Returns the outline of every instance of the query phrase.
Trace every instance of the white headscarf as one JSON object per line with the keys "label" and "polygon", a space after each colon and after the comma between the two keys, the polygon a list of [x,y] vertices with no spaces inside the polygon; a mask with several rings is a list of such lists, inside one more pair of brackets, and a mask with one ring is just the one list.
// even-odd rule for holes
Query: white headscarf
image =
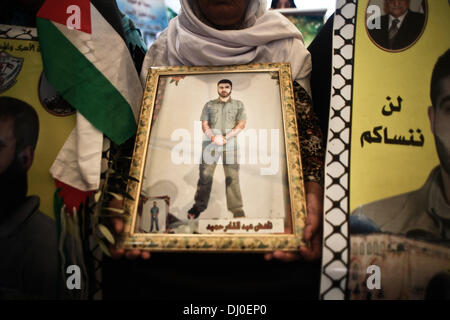
{"label": "white headscarf", "polygon": [[[247,10],[242,29],[234,30],[219,30],[207,25],[199,19],[195,13],[196,9],[191,7],[189,0],[180,0],[181,8],[179,16],[171,20],[166,31],[167,42],[166,46],[168,65],[203,66],[236,65],[253,63],[280,62],[290,62],[291,66],[293,79],[298,81],[310,94],[309,77],[311,70],[311,60],[310,55],[304,45],[302,35],[294,25],[286,18],[276,11],[266,11],[266,0],[250,0]],[[153,59],[153,66],[160,65],[157,60]],[[152,66],[144,61],[144,69]],[[152,47],[147,54],[152,55]]]}

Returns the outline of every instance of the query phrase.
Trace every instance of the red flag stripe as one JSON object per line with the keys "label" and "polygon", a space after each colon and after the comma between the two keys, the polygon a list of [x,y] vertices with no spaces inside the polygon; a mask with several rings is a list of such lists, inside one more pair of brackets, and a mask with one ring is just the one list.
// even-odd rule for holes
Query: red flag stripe
{"label": "red flag stripe", "polygon": [[45,19],[67,26],[68,28],[75,29],[90,34],[92,33],[91,20],[90,0],[47,0],[43,5],[36,16]]}
{"label": "red flag stripe", "polygon": [[66,206],[66,212],[73,213],[73,208],[79,209],[81,204],[85,205],[87,198],[91,196],[96,190],[88,191],[83,191],[66,184],[59,180],[55,179],[56,187],[60,189],[59,193],[58,195],[62,198],[64,203]]}

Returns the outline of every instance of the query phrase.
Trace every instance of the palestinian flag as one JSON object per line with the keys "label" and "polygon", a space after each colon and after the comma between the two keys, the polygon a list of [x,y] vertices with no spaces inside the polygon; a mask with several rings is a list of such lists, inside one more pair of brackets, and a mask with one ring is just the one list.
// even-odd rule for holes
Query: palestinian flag
{"label": "palestinian flag", "polygon": [[102,151],[104,146],[103,133],[119,145],[135,133],[137,117],[143,90],[131,56],[126,44],[119,10],[115,1],[107,0],[46,0],[37,15],[38,33],[46,78],[64,98],[68,102],[77,109],[77,122],[75,127],[51,167],[50,172],[60,190],[58,195],[64,198],[67,212],[72,212],[72,208],[78,208],[93,191],[98,189],[100,185]]}
{"label": "palestinian flag", "polygon": [[124,39],[120,18],[115,1],[107,0],[47,0],[41,8],[37,15],[37,24],[45,74],[48,80],[63,97],[67,101],[96,128],[116,143],[122,143],[132,136],[136,131],[136,121],[142,95],[142,87],[136,70]]}

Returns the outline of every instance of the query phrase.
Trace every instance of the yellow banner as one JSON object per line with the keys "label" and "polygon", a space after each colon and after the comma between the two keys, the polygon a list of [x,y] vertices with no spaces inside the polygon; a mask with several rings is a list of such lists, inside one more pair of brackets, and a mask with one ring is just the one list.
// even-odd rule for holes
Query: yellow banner
{"label": "yellow banner", "polygon": [[29,38],[33,40],[5,38],[0,38],[0,62],[5,63],[11,61],[15,68],[7,68],[1,72],[0,96],[12,97],[26,102],[35,109],[39,117],[40,128],[38,141],[32,166],[28,173],[28,195],[38,195],[41,201],[40,211],[54,218],[53,205],[53,197],[56,189],[54,181],[49,172],[51,166],[57,155],[75,124],[74,110],[69,107],[42,77],[43,68],[39,46],[39,42],[33,37],[28,37],[29,34],[36,33],[36,29],[1,25],[0,30],[9,30],[6,36],[10,35],[15,38]]}

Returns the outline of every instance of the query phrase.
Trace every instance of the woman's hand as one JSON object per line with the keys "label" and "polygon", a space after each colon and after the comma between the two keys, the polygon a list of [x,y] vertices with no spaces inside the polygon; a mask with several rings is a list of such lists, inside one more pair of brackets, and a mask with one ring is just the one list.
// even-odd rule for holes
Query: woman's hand
{"label": "woman's hand", "polygon": [[284,261],[293,261],[302,258],[307,261],[312,261],[320,258],[322,250],[322,236],[323,232],[322,227],[323,205],[323,189],[319,183],[313,182],[305,183],[307,213],[305,229],[304,230],[304,240],[310,243],[310,248],[302,246],[298,252],[292,252],[276,251],[272,253],[268,253],[264,256],[266,260],[270,260],[274,258]]}
{"label": "woman's hand", "polygon": [[[150,252],[138,249],[126,250],[122,248],[118,248],[114,245],[111,245],[109,248],[112,259],[118,259],[124,256],[126,258],[131,259],[135,259],[139,257],[146,260],[150,258]],[[113,230],[116,235],[118,235],[122,233],[124,229],[124,222],[122,218],[113,218],[112,221]],[[121,209],[123,208],[123,200],[113,199],[109,204],[110,207]]]}

